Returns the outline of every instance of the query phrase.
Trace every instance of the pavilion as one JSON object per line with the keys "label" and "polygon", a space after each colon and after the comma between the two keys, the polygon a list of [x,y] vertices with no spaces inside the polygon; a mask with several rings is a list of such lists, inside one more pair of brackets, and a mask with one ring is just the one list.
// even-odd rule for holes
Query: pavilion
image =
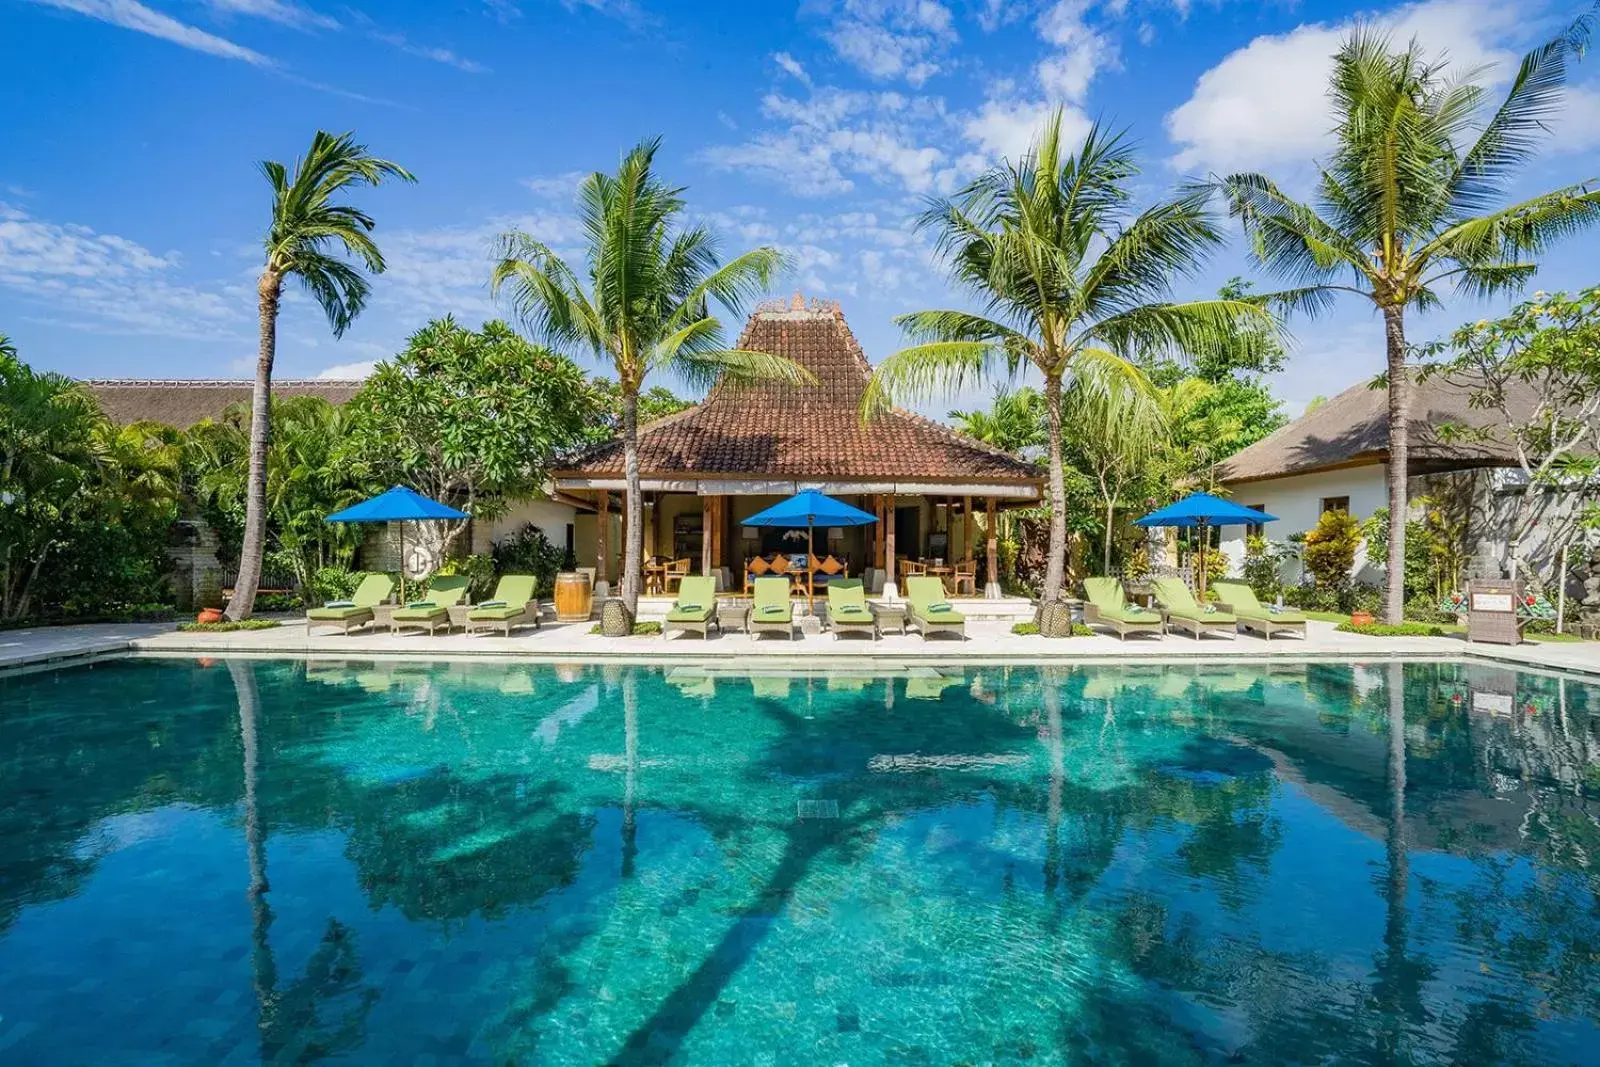
{"label": "pavilion", "polygon": [[[689,558],[698,573],[719,575],[725,588],[737,588],[747,561],[756,556],[805,550],[779,529],[740,526],[741,520],[802,489],[815,488],[879,516],[874,525],[826,530],[826,549],[877,590],[905,570],[890,561],[988,559],[988,596],[999,596],[994,516],[1001,507],[1034,505],[1042,495],[1043,475],[1037,466],[929,419],[895,408],[864,424],[859,407],[872,370],[836,303],[796,298],[790,302],[774,301],[757,306],[738,340],[737,347],[782,355],[811,371],[815,385],[717,383],[703,403],[639,428],[639,447],[644,505],[644,557]],[[616,438],[578,453],[553,473],[555,488],[569,497],[594,501],[595,517],[580,516],[580,562],[598,562],[605,581],[618,574],[621,523],[612,520],[624,497],[623,444]],[[988,516],[979,531],[978,510]],[[817,555],[824,554],[819,529]]]}

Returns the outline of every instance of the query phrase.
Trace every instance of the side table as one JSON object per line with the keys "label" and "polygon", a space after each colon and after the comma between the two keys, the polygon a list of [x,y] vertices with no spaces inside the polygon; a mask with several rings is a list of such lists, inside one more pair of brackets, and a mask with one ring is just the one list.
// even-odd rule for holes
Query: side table
{"label": "side table", "polygon": [[748,632],[748,620],[752,605],[752,600],[741,598],[727,598],[717,601],[716,622],[719,632],[725,634],[730,628]]}
{"label": "side table", "polygon": [[906,632],[907,604],[900,602],[892,603],[886,602],[871,602],[869,607],[880,634],[892,625],[903,636]]}

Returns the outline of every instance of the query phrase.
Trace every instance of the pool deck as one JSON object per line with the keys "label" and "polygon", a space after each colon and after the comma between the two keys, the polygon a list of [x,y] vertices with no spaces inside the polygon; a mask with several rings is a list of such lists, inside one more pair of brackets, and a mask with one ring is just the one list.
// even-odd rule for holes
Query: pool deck
{"label": "pool deck", "polygon": [[1124,641],[1108,635],[1057,640],[1012,634],[1005,622],[968,622],[969,639],[890,634],[877,641],[852,636],[837,640],[829,633],[753,639],[739,632],[702,639],[693,633],[613,639],[590,633],[591,624],[546,624],[541,630],[521,629],[510,637],[374,632],[308,634],[302,621],[292,619],[279,628],[228,633],[184,633],[167,624],[83,625],[0,632],[0,668],[126,653],[158,655],[236,655],[352,659],[510,656],[529,661],[758,662],[777,668],[823,668],[840,663],[874,667],[954,664],[1118,662],[1152,660],[1452,658],[1467,657],[1518,666],[1600,675],[1600,643],[1526,643],[1517,647],[1471,644],[1458,637],[1380,639],[1336,631],[1332,624],[1313,621],[1306,638],[1280,637],[1269,642],[1255,635],[1192,637],[1175,633],[1159,639],[1134,637]]}

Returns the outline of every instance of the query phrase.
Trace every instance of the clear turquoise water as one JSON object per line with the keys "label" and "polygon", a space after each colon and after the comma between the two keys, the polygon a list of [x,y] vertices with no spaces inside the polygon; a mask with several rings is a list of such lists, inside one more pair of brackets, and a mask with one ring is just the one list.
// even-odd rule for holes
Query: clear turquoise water
{"label": "clear turquoise water", "polygon": [[1558,1064],[1600,1061],[1600,689],[1584,683],[1455,664],[953,670],[950,677],[756,679],[623,668],[132,660],[0,678],[0,1063],[542,1063],[824,1064],[1081,1063]]}

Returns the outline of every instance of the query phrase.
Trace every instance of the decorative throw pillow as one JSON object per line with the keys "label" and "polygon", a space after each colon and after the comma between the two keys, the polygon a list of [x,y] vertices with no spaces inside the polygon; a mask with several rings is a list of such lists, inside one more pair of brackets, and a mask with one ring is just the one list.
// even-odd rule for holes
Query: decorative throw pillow
{"label": "decorative throw pillow", "polygon": [[767,562],[761,557],[756,557],[748,563],[748,569],[750,573],[759,576],[767,574],[771,569]]}
{"label": "decorative throw pillow", "polygon": [[772,574],[778,575],[782,575],[787,573],[789,569],[789,562],[788,558],[782,555],[778,555],[771,561],[769,569]]}
{"label": "decorative throw pillow", "polygon": [[845,569],[843,564],[831,555],[821,564],[820,569],[826,574],[831,576],[839,573]]}

